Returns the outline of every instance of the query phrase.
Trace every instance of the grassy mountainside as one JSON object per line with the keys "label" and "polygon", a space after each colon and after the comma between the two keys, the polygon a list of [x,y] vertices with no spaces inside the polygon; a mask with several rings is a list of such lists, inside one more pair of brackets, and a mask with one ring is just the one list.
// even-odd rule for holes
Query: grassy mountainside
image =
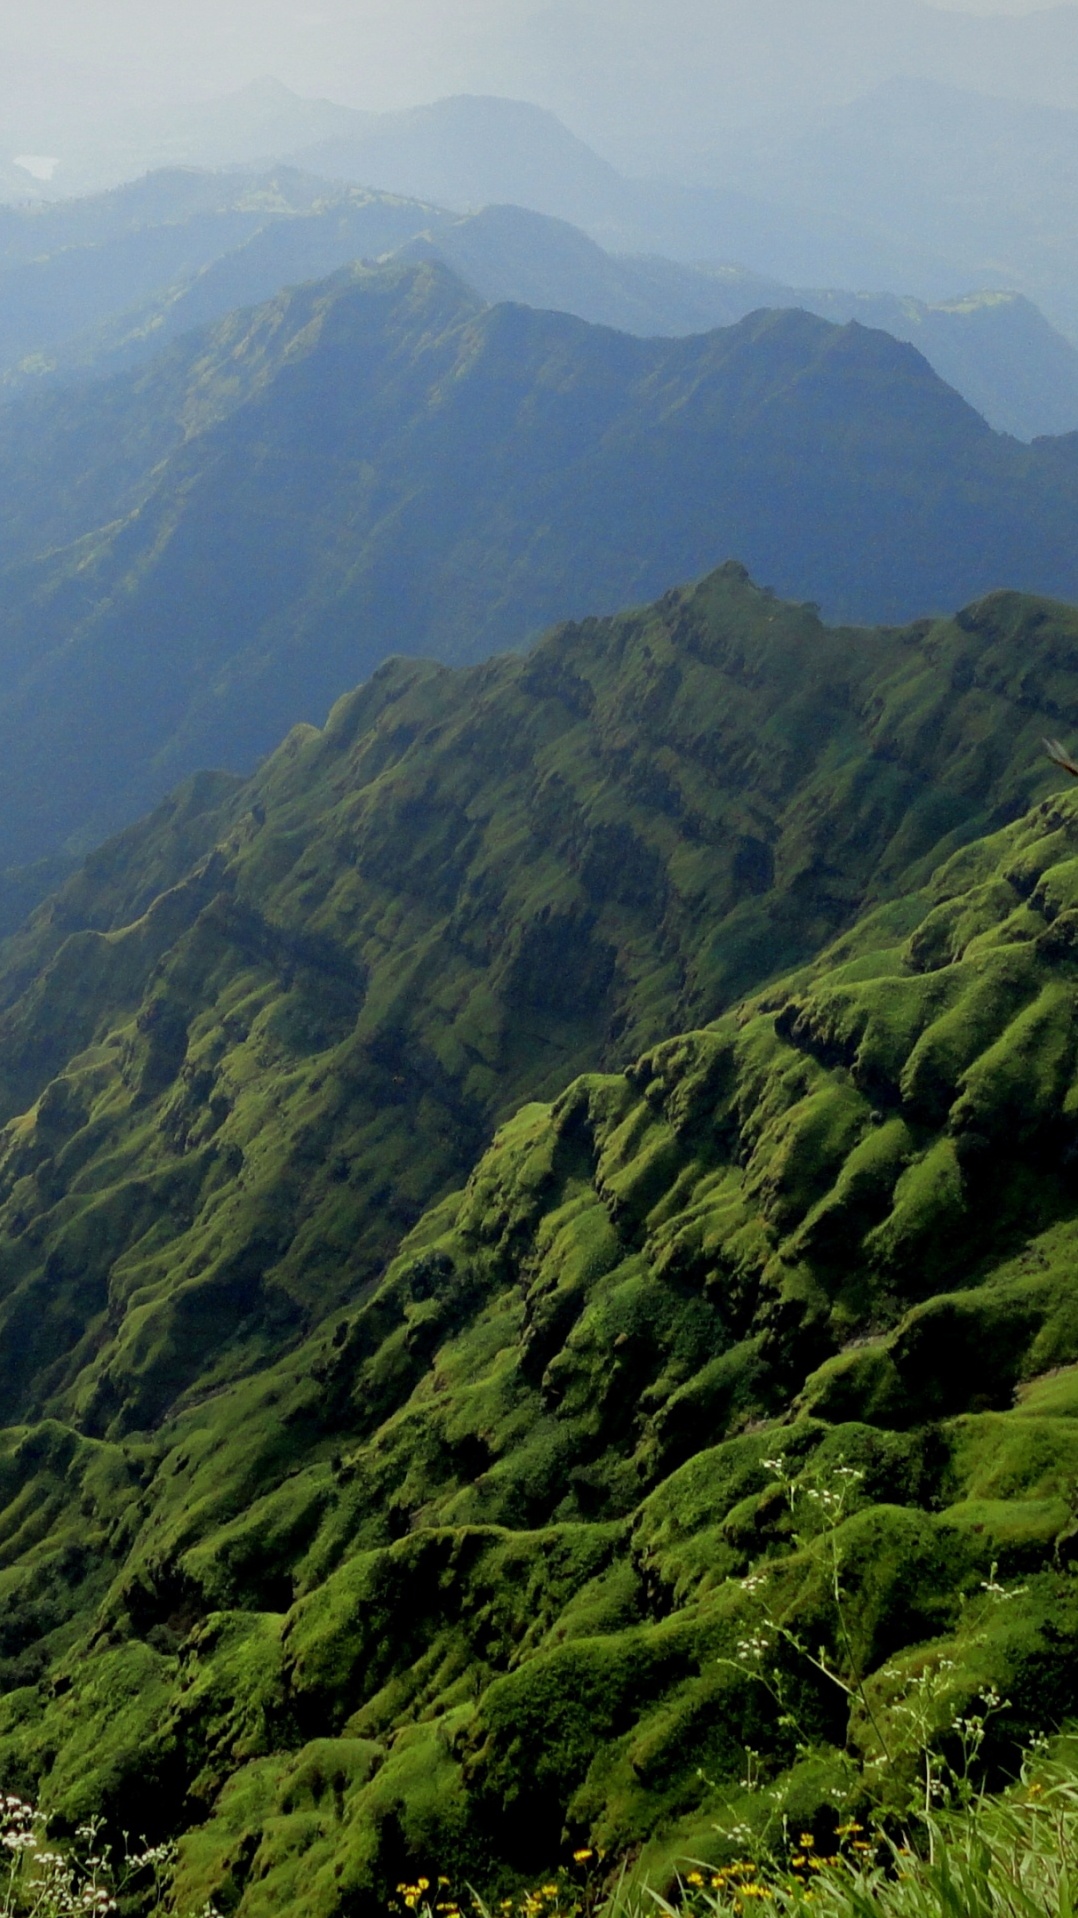
{"label": "grassy mountainside", "polygon": [[[232,1372],[352,1293],[428,1201],[464,1175],[494,1121],[594,1065],[620,1064],[669,1032],[708,1020],[767,976],[812,957],[874,896],[912,884],[953,846],[1023,810],[1047,778],[1038,738],[1074,702],[1074,613],[1004,595],[951,621],[892,633],[830,631],[805,609],[783,606],[731,568],[637,616],[559,629],[528,658],[509,656],[464,673],[398,660],[338,706],[324,734],[300,728],[251,782],[201,777],[148,821],[101,850],[5,949],[0,984],[0,1111],[21,1143],[10,1165],[12,1254],[0,1342],[4,1400],[20,1417],[101,1395],[97,1426],[146,1424],[202,1374],[198,1342],[180,1360],[172,1320],[176,1270],[189,1266],[192,1309],[212,1314],[216,1364]],[[141,1271],[137,1318],[115,1323],[109,1273],[129,1257]],[[90,1077],[65,1076],[89,1047]],[[94,1225],[102,1187],[117,1193]],[[233,1288],[233,1257],[248,1276]]]}
{"label": "grassy mountainside", "polygon": [[[1010,1703],[992,1719],[987,1758],[1001,1766],[1024,1727],[1075,1711],[1074,1481],[1078,1426],[1078,1338],[1073,1309],[1078,799],[1029,802],[1043,720],[1073,710],[1074,613],[1009,595],[906,633],[834,634],[728,571],[638,617],[561,630],[534,653],[463,673],[396,663],[338,708],[324,735],[300,730],[254,781],[202,780],[99,854],[5,951],[0,1158],[5,1431],[0,1436],[0,1774],[73,1820],[100,1806],[134,1826],[185,1823],[182,1892],[245,1914],[345,1914],[416,1870],[449,1867],[487,1886],[550,1867],[566,1842],[647,1848],[651,1862],[722,1852],[715,1826],[754,1812],[738,1785],[749,1746],[800,1827],[861,1802],[884,1744],[889,1789],[901,1790],[913,1707],[945,1726],[994,1684]],[[698,1031],[744,985],[801,960],[801,968]],[[751,1665],[761,1635],[780,1674],[782,1714]],[[779,1629],[826,1653],[837,1685]],[[813,1496],[846,1487],[837,1519]]]}
{"label": "grassy mountainside", "polygon": [[[949,606],[1010,576],[1017,584],[1066,592],[1078,584],[1072,531],[1078,506],[1078,440],[1023,447],[993,434],[911,349],[854,324],[840,329],[801,313],[761,314],[700,339],[643,341],[519,307],[486,308],[439,265],[355,270],[292,293],[170,349],[153,367],[7,412],[5,622],[0,649],[0,865],[22,864],[80,835],[82,847],[136,813],[199,763],[248,767],[298,717],[321,722],[333,699],[395,650],[465,661],[521,641],[556,614],[590,611],[649,596],[737,551],[779,589],[818,599],[844,616],[901,617],[911,603]],[[30,558],[45,530],[74,544]]]}

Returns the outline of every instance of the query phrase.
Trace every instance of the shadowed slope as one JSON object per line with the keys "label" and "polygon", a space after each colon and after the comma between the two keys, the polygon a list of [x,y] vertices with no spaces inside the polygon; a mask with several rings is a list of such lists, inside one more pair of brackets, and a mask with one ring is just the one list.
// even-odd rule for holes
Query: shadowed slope
{"label": "shadowed slope", "polygon": [[[18,413],[10,475],[33,475],[12,544],[29,539],[35,500],[87,535],[66,550],[9,565],[3,576],[7,613],[0,655],[1,864],[36,858],[73,839],[78,848],[130,817],[199,763],[247,767],[298,717],[320,720],[336,696],[394,650],[464,661],[525,638],[552,617],[642,599],[736,551],[783,588],[852,613],[898,616],[911,602],[947,606],[1008,576],[1019,585],[1078,588],[1073,527],[1078,494],[1078,441],[1022,447],[993,434],[912,349],[854,324],[840,329],[802,313],[760,314],[701,339],[643,341],[523,307],[484,308],[441,267],[358,270],[295,292],[170,351],[158,366],[87,391],[84,414],[53,401]],[[115,522],[88,532],[95,501]]]}

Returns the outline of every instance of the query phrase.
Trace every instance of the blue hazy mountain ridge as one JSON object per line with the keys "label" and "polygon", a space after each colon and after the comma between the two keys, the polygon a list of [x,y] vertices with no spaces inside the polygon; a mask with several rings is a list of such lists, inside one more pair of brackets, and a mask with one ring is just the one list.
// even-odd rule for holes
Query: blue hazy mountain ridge
{"label": "blue hazy mountain ridge", "polygon": [[554,309],[638,334],[692,334],[734,322],[763,306],[799,306],[840,321],[855,318],[917,344],[932,366],[996,428],[1026,439],[1078,427],[1078,353],[1022,296],[991,292],[933,305],[907,298],[795,287],[732,266],[705,270],[657,256],[614,256],[567,222],[520,207],[495,205],[462,217],[426,202],[326,182],[291,168],[277,168],[263,175],[166,170],[109,194],[30,210],[0,209],[0,383],[10,394],[47,378],[109,372],[145,360],[182,333],[274,296],[282,287],[327,276],[350,262],[398,251],[407,258],[441,258],[489,301],[511,300]]}
{"label": "blue hazy mountain ridge", "polygon": [[[895,77],[865,96],[815,117],[811,124],[775,125],[723,139],[694,170],[699,182],[715,181],[807,215],[808,246],[815,247],[814,212],[822,203],[837,220],[867,233],[866,258],[898,248],[906,259],[917,250],[923,259],[905,283],[909,290],[945,296],[949,284],[936,279],[932,260],[946,259],[950,285],[1006,284],[1033,297],[1054,323],[1075,336],[1078,319],[1078,111],[997,98],[922,79]],[[848,280],[850,275],[833,271],[840,261],[825,249],[819,255],[819,278]]]}
{"label": "blue hazy mountain ridge", "polygon": [[839,322],[857,320],[917,346],[932,367],[996,428],[1026,439],[1071,431],[1078,425],[1078,350],[1021,294],[987,290],[934,304],[907,297],[785,285],[741,268],[698,269],[654,256],[611,256],[570,225],[511,207],[491,207],[476,215],[449,222],[399,249],[405,258],[440,257],[489,300],[513,299],[576,313],[580,317],[633,332],[681,334],[735,322],[760,307],[799,308]]}
{"label": "blue hazy mountain ridge", "polygon": [[321,721],[336,697],[396,652],[465,663],[522,643],[549,623],[651,598],[735,554],[784,595],[816,601],[845,622],[895,621],[963,603],[1002,583],[1072,598],[1078,591],[1078,435],[1024,445],[993,433],[912,347],[857,324],[840,327],[801,312],[763,312],[701,337],[645,340],[526,306],[487,306],[439,262],[348,270],[183,340],[135,372],[14,403],[1,415],[0,484],[5,619],[0,659],[0,868],[103,837],[200,765],[248,768],[297,720]]}
{"label": "blue hazy mountain ridge", "polygon": [[[0,215],[0,379],[9,392],[56,371],[109,370],[112,365],[148,357],[171,337],[276,294],[284,285],[324,277],[355,259],[380,257],[420,230],[433,230],[444,216],[434,207],[356,188],[341,189],[286,167],[261,175],[165,170],[138,184],[83,201],[36,209],[34,216]],[[28,258],[24,251],[26,226],[34,228],[37,248]]]}
{"label": "blue hazy mountain ridge", "polygon": [[[317,26],[296,32],[295,84],[312,94],[336,93],[350,81],[367,108],[448,92],[524,97],[555,112],[581,137],[628,173],[685,177],[692,161],[713,146],[718,128],[746,129],[772,118],[784,124],[846,103],[901,75],[1038,106],[1072,107],[1078,97],[1078,11],[1073,4],[1046,6],[1025,16],[966,13],[913,0],[638,0],[567,0],[541,7],[488,4],[481,33],[460,34],[451,9],[404,0],[397,12],[399,38],[415,38],[411,87],[402,91],[401,60],[395,82],[373,64],[363,9],[339,15],[324,38],[333,60],[318,71],[307,56],[319,37]],[[0,127],[9,129],[8,153],[41,152],[60,156],[52,192],[80,191],[168,163],[221,163],[277,155],[337,134],[362,117],[328,100],[299,103],[277,82],[263,79],[227,97],[184,108],[116,111],[110,74],[20,73],[18,58],[0,73]],[[286,76],[284,43],[266,38],[257,57]],[[86,102],[108,101],[95,126]]]}
{"label": "blue hazy mountain ridge", "polygon": [[1073,4],[1049,5],[1024,15],[965,11],[907,0],[665,0],[604,0],[586,0],[586,4],[543,7],[524,21],[506,16],[502,54],[489,79],[458,80],[454,87],[525,95],[557,113],[580,135],[627,172],[689,178],[692,162],[715,144],[717,130],[729,128],[734,138],[769,120],[785,130],[857,99],[901,76],[1033,106],[1072,109],[1078,99],[1078,9]]}
{"label": "blue hazy mountain ridge", "polygon": [[[262,166],[285,162],[303,171],[444,204],[462,211],[508,201],[573,221],[609,249],[663,253],[684,261],[740,259],[754,270],[789,280],[823,278],[856,285],[875,284],[921,292],[926,281],[951,293],[956,288],[950,259],[927,251],[917,239],[882,237],[875,223],[819,207],[772,204],[754,190],[627,175],[603,159],[550,112],[521,99],[463,94],[412,109],[374,114],[335,109],[334,131],[296,145],[294,116],[265,124]],[[254,162],[250,138],[237,136],[231,147],[224,136],[231,102],[217,102],[220,136],[121,145],[106,163],[78,167],[59,165],[51,182],[22,181],[7,194],[22,200],[30,189],[46,201],[109,186],[157,164],[225,164],[232,158]],[[246,122],[241,94],[237,111],[241,130]]]}
{"label": "blue hazy mountain ridge", "polygon": [[358,136],[337,137],[293,154],[295,163],[312,171],[463,207],[508,200],[571,221],[614,251],[657,252],[687,262],[728,259],[786,283],[875,286],[938,301],[965,287],[1012,287],[1043,305],[1052,322],[1078,334],[1078,111],[1035,107],[901,78],[808,124],[766,125],[757,135],[736,126],[714,152],[693,162],[691,183],[627,176],[608,165],[544,111],[506,100],[450,99],[410,113],[387,114]]}
{"label": "blue hazy mountain ridge", "polygon": [[630,176],[607,162],[548,111],[522,101],[490,96],[455,96],[422,107],[376,116],[348,135],[338,135],[280,157],[305,170],[471,210],[506,201],[571,221],[611,251],[659,253],[687,263],[736,258],[755,271],[787,278],[808,276],[817,261],[841,263],[836,280],[917,288],[925,279],[954,288],[948,256],[932,253],[915,238],[882,239],[875,222],[835,211],[823,200],[808,208],[769,200],[751,186],[684,183],[676,179]]}
{"label": "blue hazy mountain ridge", "polygon": [[[0,192],[16,200],[36,198],[48,201],[98,193],[158,169],[185,167],[205,168],[256,163],[269,156],[345,132],[354,132],[376,117],[329,100],[306,98],[269,76],[223,96],[163,110],[159,108],[112,113],[103,124],[95,125],[84,104],[80,126],[68,110],[63,117],[67,126],[44,127],[40,144],[58,160],[52,178],[41,181],[16,164],[16,146],[24,145],[30,129],[0,128],[0,156],[6,143],[11,154],[0,163]],[[8,124],[15,117],[8,102]]]}

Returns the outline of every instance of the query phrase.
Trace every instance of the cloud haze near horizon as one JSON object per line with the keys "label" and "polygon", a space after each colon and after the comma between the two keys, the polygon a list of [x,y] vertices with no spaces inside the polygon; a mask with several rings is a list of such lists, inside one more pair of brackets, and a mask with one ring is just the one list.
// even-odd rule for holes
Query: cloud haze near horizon
{"label": "cloud haze near horizon", "polygon": [[[118,110],[210,97],[269,74],[298,91],[373,110],[393,109],[464,91],[509,94],[550,107],[622,162],[630,157],[634,125],[664,121],[675,144],[679,95],[698,135],[712,89],[716,112],[730,123],[849,98],[893,72],[930,70],[937,59],[945,82],[1078,108],[1078,92],[1050,49],[1051,36],[1065,15],[1078,46],[1078,4],[1047,8],[1033,0],[793,0],[151,0],[35,0],[0,17],[0,130],[40,151],[75,124],[89,125]],[[1012,86],[1008,45],[1022,27],[1041,48],[1026,71],[1017,63]],[[994,49],[987,69],[970,50],[984,22]]]}

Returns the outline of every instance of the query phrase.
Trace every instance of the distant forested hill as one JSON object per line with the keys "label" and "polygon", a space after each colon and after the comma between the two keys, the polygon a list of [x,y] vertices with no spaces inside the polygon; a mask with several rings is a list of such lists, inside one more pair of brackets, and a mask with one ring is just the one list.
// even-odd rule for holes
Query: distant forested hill
{"label": "distant forested hill", "polygon": [[924,608],[944,610],[999,583],[1078,593],[1078,438],[1023,446],[992,433],[911,347],[855,324],[840,328],[800,312],[758,314],[729,329],[684,340],[643,340],[522,306],[487,307],[435,262],[348,271],[177,343],[147,369],[9,407],[0,417],[2,631],[0,635],[0,859],[8,866],[104,834],[200,764],[246,768],[297,718],[320,721],[334,699],[393,652],[466,662],[523,642],[552,620],[645,599],[736,554],[781,592],[821,603],[833,618],[901,620]]}

